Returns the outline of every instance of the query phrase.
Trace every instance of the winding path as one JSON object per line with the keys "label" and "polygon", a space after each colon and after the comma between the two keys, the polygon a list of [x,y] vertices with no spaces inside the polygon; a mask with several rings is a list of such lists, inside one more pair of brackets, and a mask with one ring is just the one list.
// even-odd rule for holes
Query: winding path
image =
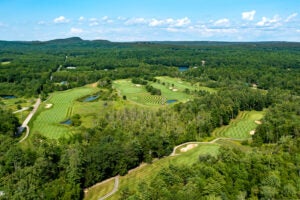
{"label": "winding path", "polygon": [[[226,138],[220,137],[208,142],[187,142],[174,147],[173,150],[173,152],[168,156],[176,156],[181,154],[176,154],[176,150],[181,147],[185,145],[192,144],[213,144],[220,140],[228,140],[239,141],[243,141],[246,139],[230,138]],[[119,183],[119,175],[114,177],[113,177],[109,179],[103,181],[91,187],[92,188],[103,184],[113,179],[115,180],[114,186],[113,190],[102,197],[101,197],[97,200],[104,200],[110,197],[118,191]],[[130,174],[130,171],[137,169],[145,165],[142,165],[129,171]]]}
{"label": "winding path", "polygon": [[31,119],[34,115],[38,109],[38,108],[41,103],[41,99],[39,97],[33,107],[33,109],[26,118],[22,124],[18,129],[18,134],[22,133],[25,128],[27,129],[26,132],[26,134],[24,138],[23,138],[19,141],[20,143],[24,141],[29,135],[30,128],[29,130],[28,124]]}
{"label": "winding path", "polygon": [[114,177],[115,181],[114,183],[114,187],[112,191],[104,196],[98,199],[99,200],[104,200],[108,198],[118,191],[119,183],[119,176],[115,176],[117,177]]}

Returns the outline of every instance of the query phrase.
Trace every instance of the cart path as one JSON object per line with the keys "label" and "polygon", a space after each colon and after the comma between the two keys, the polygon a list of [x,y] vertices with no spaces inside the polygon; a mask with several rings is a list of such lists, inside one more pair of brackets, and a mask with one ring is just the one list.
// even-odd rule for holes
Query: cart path
{"label": "cart path", "polygon": [[28,124],[31,119],[34,115],[38,109],[38,108],[41,103],[41,99],[39,97],[33,107],[33,109],[26,118],[22,124],[18,129],[18,134],[22,133],[25,128],[27,129],[25,137],[18,142],[23,142],[29,135],[30,128],[29,130]]}
{"label": "cart path", "polygon": [[[176,150],[181,147],[185,145],[192,144],[213,144],[220,140],[225,140],[242,141],[247,139],[230,138],[220,137],[208,142],[198,142],[196,141],[192,142],[188,142],[178,145],[173,148],[173,152],[168,156],[176,156],[181,154],[176,154]],[[96,184],[89,188],[92,188],[103,184],[106,183],[111,180],[114,179],[115,181],[113,190],[102,197],[101,197],[97,200],[104,200],[110,197],[118,191],[119,183],[119,175],[105,180]],[[141,165],[135,168],[130,170],[129,173],[144,166],[145,166],[145,164],[141,164]],[[88,189],[85,189],[85,192],[88,192]]]}

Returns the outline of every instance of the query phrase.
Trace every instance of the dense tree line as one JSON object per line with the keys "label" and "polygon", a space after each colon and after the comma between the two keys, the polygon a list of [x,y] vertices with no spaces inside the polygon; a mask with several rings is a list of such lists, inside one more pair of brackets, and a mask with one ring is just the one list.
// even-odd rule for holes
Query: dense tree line
{"label": "dense tree line", "polygon": [[265,151],[242,152],[242,150],[223,147],[220,148],[219,153],[216,157],[209,155],[201,155],[198,162],[192,166],[178,165],[172,165],[161,170],[158,174],[149,184],[141,180],[137,191],[133,191],[130,187],[121,191],[121,199],[194,199],[298,199],[300,194],[299,191],[299,158],[297,155],[300,151],[300,138],[294,139],[287,137],[282,137],[280,143],[276,146],[276,150],[271,152]]}
{"label": "dense tree line", "polygon": [[[37,133],[32,135],[30,148],[21,148],[16,133],[18,121],[12,114],[1,107],[0,112],[0,191],[4,191],[3,199],[82,199],[83,189],[105,179],[119,174],[123,175],[142,162],[151,162],[153,158],[159,158],[169,155],[175,145],[208,137],[215,128],[227,124],[238,115],[239,111],[268,109],[266,115],[253,138],[253,152],[243,152],[237,149],[221,149],[217,157],[206,155],[199,156],[199,162],[192,166],[170,166],[162,170],[150,184],[141,183],[138,191],[126,190],[122,191],[122,199],[243,199],[299,199],[299,130],[300,119],[299,86],[299,43],[293,43],[176,43],[113,43],[106,41],[84,41],[78,38],[72,38],[65,40],[57,40],[46,42],[0,42],[0,61],[11,63],[1,64],[0,95],[32,96],[40,94],[45,98],[49,92],[76,87],[98,81],[103,100],[112,101],[116,99],[116,93],[112,89],[112,80],[134,77],[134,83],[139,85],[143,81],[155,81],[154,76],[163,76],[180,77],[189,81],[218,89],[216,93],[193,92],[195,99],[185,103],[178,103],[167,108],[151,109],[132,106],[114,108],[107,105],[101,112],[101,116],[95,123],[95,127],[87,129],[81,126],[80,116],[74,115],[72,119],[78,131],[69,139],[50,140]],[[178,67],[191,67],[185,72],[179,72]],[[69,65],[77,69],[68,69]],[[202,67],[202,60],[206,61]]]}

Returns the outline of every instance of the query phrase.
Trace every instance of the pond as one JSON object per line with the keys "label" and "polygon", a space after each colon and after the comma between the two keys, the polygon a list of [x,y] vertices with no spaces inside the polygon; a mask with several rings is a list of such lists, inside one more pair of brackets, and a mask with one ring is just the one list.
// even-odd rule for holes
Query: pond
{"label": "pond", "polygon": [[187,71],[189,68],[190,67],[178,67],[178,70],[181,72]]}
{"label": "pond", "polygon": [[67,119],[69,120],[66,120],[60,123],[61,124],[67,125],[71,125],[72,123],[71,119]]}
{"label": "pond", "polygon": [[12,95],[0,95],[1,98],[7,99],[11,99],[18,98],[16,96]]}
{"label": "pond", "polygon": [[93,95],[95,96],[90,96],[84,99],[83,102],[88,102],[96,100],[98,98],[99,98],[100,95]]}
{"label": "pond", "polygon": [[173,99],[171,100],[167,100],[166,102],[167,104],[171,104],[177,102],[179,100]]}

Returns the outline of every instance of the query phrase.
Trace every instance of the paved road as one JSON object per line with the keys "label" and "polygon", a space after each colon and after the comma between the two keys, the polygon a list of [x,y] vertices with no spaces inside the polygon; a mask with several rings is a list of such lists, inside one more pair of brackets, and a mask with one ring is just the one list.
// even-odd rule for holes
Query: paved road
{"label": "paved road", "polygon": [[28,137],[29,133],[29,129],[28,124],[31,119],[34,115],[38,109],[38,108],[41,103],[41,99],[39,97],[33,107],[33,109],[29,114],[22,124],[18,129],[18,132],[19,134],[23,132],[22,131],[26,128],[27,128],[26,134],[24,138],[21,140],[19,141],[21,142],[23,141]]}

